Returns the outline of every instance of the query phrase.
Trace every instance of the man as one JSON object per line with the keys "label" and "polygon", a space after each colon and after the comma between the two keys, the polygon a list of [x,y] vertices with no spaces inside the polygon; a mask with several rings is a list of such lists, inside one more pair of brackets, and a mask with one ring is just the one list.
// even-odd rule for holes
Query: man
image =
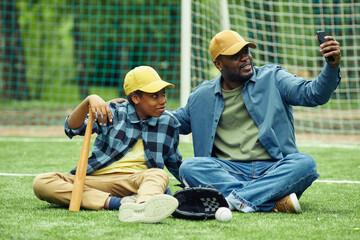
{"label": "man", "polygon": [[226,30],[215,35],[210,44],[210,51],[216,67],[220,72],[220,76],[210,81],[206,81],[201,84],[192,92],[185,107],[180,108],[173,113],[181,123],[180,134],[187,134],[192,133],[195,157],[184,161],[180,168],[180,176],[184,183],[190,186],[211,186],[219,190],[226,197],[230,209],[245,212],[270,211],[300,213],[301,209],[298,199],[307,188],[319,177],[314,159],[310,156],[299,152],[295,142],[294,125],[292,110],[292,106],[304,106],[311,107],[324,104],[328,101],[341,80],[340,75],[340,50],[339,43],[331,36],[326,37],[327,42],[320,45],[320,51],[326,57],[334,56],[334,61],[325,63],[323,70],[314,81],[308,81],[290,74],[279,66],[269,65],[258,67],[253,66],[253,59],[248,47],[256,48],[255,44],[244,40],[237,32]]}

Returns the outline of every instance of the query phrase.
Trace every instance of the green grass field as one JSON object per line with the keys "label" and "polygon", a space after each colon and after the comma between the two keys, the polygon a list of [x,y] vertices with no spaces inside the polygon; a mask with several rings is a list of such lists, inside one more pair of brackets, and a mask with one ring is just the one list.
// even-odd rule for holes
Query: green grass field
{"label": "green grass field", "polygon": [[[80,138],[69,140],[62,138],[20,138],[0,137],[0,161],[1,165],[0,174],[1,203],[0,208],[0,239],[150,239],[222,239],[360,239],[360,146],[350,148],[326,147],[300,147],[301,151],[312,155],[317,161],[321,181],[314,183],[304,194],[300,201],[303,210],[303,214],[259,213],[246,214],[234,212],[232,222],[222,223],[215,220],[201,221],[191,221],[175,219],[171,217],[158,224],[124,223],[117,220],[118,211],[95,211],[83,210],[76,213],[70,212],[65,208],[58,207],[38,200],[33,193],[32,184],[35,174],[51,171],[66,172],[76,166],[82,143]],[[181,143],[180,150],[185,159],[192,156],[192,149],[191,144]],[[340,180],[357,181],[354,183],[346,183],[324,182],[324,180]],[[171,179],[170,186],[173,192],[177,190],[177,180]],[[12,173],[17,175],[6,175],[1,173]]]}

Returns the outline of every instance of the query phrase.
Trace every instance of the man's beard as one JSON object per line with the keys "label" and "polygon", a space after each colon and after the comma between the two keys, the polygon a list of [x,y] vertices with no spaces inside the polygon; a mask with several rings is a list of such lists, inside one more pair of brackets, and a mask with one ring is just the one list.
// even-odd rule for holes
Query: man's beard
{"label": "man's beard", "polygon": [[239,73],[237,74],[230,74],[228,77],[228,79],[232,82],[240,83],[244,83],[250,79],[252,77],[253,73],[254,72],[252,72],[248,74],[241,74],[241,69],[246,66],[250,64],[252,69],[253,69],[253,63],[249,61],[247,61],[239,67]]}

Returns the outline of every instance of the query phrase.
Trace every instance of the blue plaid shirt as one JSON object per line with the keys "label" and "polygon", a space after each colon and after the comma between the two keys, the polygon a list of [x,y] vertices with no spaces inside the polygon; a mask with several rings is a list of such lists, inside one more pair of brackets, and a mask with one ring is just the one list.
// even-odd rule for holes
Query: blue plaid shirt
{"label": "blue plaid shirt", "polygon": [[[165,165],[171,174],[179,180],[179,168],[182,162],[182,158],[178,151],[179,137],[179,122],[170,112],[166,111],[159,117],[151,117],[146,120],[141,120],[138,116],[133,106],[126,102],[121,104],[115,103],[110,103],[109,106],[114,119],[105,126],[101,126],[94,120],[92,132],[98,134],[92,149],[92,154],[88,160],[87,175],[95,171],[103,168],[119,160],[128,153],[141,137],[143,139],[145,158],[148,168],[159,168],[163,169]],[[76,135],[84,135],[88,118],[86,118],[82,126],[77,129],[69,129],[67,122],[68,116],[65,121],[65,133],[70,139]],[[75,175],[76,167],[70,173]]]}

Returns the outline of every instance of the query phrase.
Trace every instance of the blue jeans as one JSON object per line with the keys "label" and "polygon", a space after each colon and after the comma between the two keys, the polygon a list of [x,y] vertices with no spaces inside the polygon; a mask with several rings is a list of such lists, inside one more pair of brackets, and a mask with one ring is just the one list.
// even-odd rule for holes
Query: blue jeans
{"label": "blue jeans", "polygon": [[210,157],[197,157],[191,158],[183,162],[180,168],[180,178],[184,180],[191,187],[212,187],[220,191],[226,197],[227,201],[242,212],[249,212],[270,211],[278,200],[292,193],[296,193],[297,197],[300,198],[302,194],[319,176],[314,159],[309,155],[302,153],[288,154],[284,159],[276,161],[258,161],[240,162],[228,161]]}

